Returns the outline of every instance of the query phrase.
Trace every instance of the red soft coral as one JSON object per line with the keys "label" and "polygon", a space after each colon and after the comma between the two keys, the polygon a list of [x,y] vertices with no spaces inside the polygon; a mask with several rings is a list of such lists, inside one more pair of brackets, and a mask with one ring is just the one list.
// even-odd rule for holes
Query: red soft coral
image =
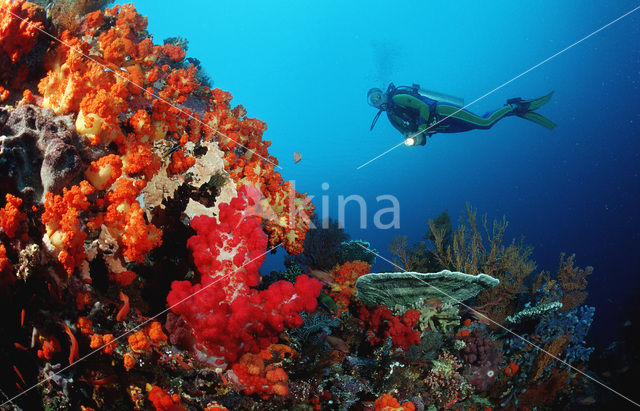
{"label": "red soft coral", "polygon": [[363,321],[367,329],[367,338],[372,345],[378,344],[384,342],[384,339],[390,337],[394,346],[399,347],[406,351],[413,344],[420,343],[420,332],[413,329],[419,320],[420,313],[416,310],[407,310],[402,316],[395,316],[387,306],[378,305],[375,309],[371,311],[361,306],[359,318]]}
{"label": "red soft coral", "polygon": [[[188,247],[192,250],[195,264],[202,275],[202,284],[191,285],[188,281],[175,281],[167,300],[173,311],[181,315],[192,328],[199,348],[205,349],[209,355],[220,357],[228,362],[234,362],[243,353],[256,352],[275,342],[279,333],[286,328],[297,327],[303,322],[299,314],[302,310],[310,311],[315,310],[321,287],[320,281],[299,275],[295,284],[284,282],[273,283],[267,290],[259,291],[253,289],[260,281],[258,270],[264,258],[267,240],[258,219],[248,212],[255,204],[247,193],[247,188],[239,189],[239,195],[228,204],[220,205],[218,222],[212,217],[202,216],[193,219],[191,224],[198,234],[188,240]],[[189,298],[189,303],[182,303]]]}

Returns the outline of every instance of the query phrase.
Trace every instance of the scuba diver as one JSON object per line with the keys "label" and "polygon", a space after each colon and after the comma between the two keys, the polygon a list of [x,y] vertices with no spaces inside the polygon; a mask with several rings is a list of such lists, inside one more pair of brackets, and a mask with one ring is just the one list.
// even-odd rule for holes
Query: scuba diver
{"label": "scuba diver", "polygon": [[504,107],[480,116],[463,109],[464,103],[462,99],[435,92],[422,89],[418,85],[395,87],[392,82],[384,93],[380,88],[371,88],[367,95],[368,104],[379,110],[371,125],[370,130],[372,130],[382,112],[386,110],[390,123],[404,135],[406,146],[426,145],[426,138],[436,133],[453,133],[467,131],[475,129],[489,129],[502,118],[514,115],[536,123],[551,130],[556,126],[554,122],[534,111],[548,102],[552,96],[553,91],[542,97],[531,100],[524,100],[520,98],[509,99]]}

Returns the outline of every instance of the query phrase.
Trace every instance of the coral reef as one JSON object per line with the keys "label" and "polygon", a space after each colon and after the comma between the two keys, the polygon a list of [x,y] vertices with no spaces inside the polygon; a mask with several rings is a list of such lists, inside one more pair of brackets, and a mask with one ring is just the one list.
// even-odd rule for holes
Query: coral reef
{"label": "coral reef", "polygon": [[[480,234],[475,210],[468,208],[467,222],[454,230],[446,211],[431,222],[424,241],[408,247],[406,237],[396,237],[390,249],[407,273],[369,273],[377,259],[367,240],[351,241],[336,221],[318,221],[309,198],[283,179],[263,137],[267,125],[231,103],[231,93],[212,86],[196,58],[187,57],[187,41],[177,36],[156,45],[147,30],[147,20],[131,4],[106,8],[103,0],[5,1],[0,2],[0,219],[0,307],[6,320],[0,326],[2,409],[145,409],[170,410],[283,409],[384,410],[558,408],[589,388],[576,370],[585,369],[593,350],[586,341],[595,310],[584,305],[589,268],[581,269],[562,254],[556,276],[544,272],[532,280],[531,248],[518,241],[505,245],[506,219],[488,226],[486,215],[481,221],[487,236]],[[260,270],[266,254],[280,246],[286,251],[285,270],[262,276]],[[516,330],[523,339],[496,325],[503,324]]]}

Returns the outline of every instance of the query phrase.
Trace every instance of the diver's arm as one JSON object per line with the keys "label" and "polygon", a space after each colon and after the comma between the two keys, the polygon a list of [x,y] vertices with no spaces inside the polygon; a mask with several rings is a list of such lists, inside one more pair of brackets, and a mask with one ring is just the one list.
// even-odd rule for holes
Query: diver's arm
{"label": "diver's arm", "polygon": [[417,128],[415,125],[410,122],[403,120],[402,118],[391,111],[387,111],[388,118],[392,126],[395,128],[404,136],[415,132]]}

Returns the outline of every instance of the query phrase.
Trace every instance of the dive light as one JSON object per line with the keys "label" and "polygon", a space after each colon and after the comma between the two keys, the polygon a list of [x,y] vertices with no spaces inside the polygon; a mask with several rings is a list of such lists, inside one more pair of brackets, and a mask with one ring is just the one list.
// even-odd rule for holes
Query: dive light
{"label": "dive light", "polygon": [[419,134],[412,135],[407,137],[404,142],[406,146],[412,146],[423,145],[427,142],[423,133],[421,133]]}

